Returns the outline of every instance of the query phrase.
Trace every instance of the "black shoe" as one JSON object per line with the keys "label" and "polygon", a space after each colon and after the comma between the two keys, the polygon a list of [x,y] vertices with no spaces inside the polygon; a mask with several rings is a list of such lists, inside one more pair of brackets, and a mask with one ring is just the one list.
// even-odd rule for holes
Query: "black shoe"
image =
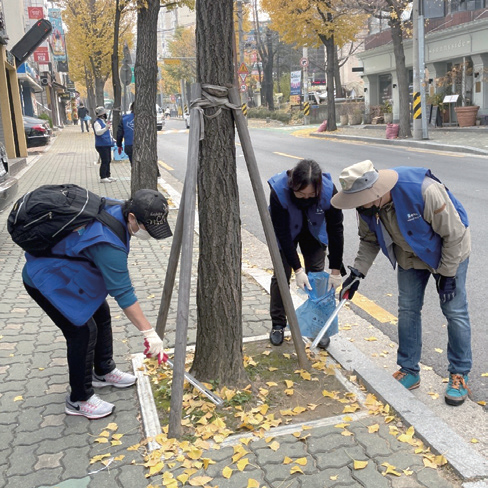
{"label": "black shoe", "polygon": [[281,345],[283,343],[284,337],[284,327],[280,326],[273,326],[273,327],[270,333],[270,341],[272,345],[277,346]]}
{"label": "black shoe", "polygon": [[330,343],[330,339],[328,336],[324,336],[321,340],[318,345],[319,348],[322,349],[326,350],[328,347]]}

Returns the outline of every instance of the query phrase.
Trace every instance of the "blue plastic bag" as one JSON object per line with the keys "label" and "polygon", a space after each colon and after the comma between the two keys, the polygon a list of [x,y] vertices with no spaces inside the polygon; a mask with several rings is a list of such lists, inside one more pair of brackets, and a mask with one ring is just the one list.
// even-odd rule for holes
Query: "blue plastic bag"
{"label": "blue plastic bag", "polygon": [[[327,291],[329,274],[324,271],[322,272],[312,272],[308,274],[309,282],[313,289],[308,292],[308,299],[300,306],[296,309],[296,313],[301,333],[303,337],[307,337],[314,339],[318,334],[336,307],[336,301],[333,287],[330,291]],[[336,317],[329,328],[326,334],[328,337],[338,333],[338,318]]]}

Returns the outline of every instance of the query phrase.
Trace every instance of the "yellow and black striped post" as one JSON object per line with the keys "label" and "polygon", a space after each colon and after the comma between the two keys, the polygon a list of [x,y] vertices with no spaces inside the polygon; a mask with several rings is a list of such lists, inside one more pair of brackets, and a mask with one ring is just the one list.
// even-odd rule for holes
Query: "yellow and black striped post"
{"label": "yellow and black striped post", "polygon": [[186,104],[184,106],[184,113],[188,113],[188,108]]}
{"label": "yellow and black striped post", "polygon": [[304,115],[308,117],[310,114],[310,103],[308,102],[304,102]]}
{"label": "yellow and black striped post", "polygon": [[247,105],[246,103],[242,103],[241,107],[243,115],[246,117],[247,117]]}
{"label": "yellow and black striped post", "polygon": [[421,119],[422,115],[421,99],[421,95],[420,92],[415,92],[413,95],[413,116],[414,120],[419,119]]}

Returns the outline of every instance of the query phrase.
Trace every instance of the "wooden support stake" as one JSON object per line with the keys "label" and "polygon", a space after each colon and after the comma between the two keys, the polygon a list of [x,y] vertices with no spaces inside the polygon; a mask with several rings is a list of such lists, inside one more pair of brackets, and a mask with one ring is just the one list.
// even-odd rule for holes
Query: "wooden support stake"
{"label": "wooden support stake", "polygon": [[[274,230],[268,210],[264,191],[262,185],[257,164],[245,118],[240,110],[234,110],[234,117],[244,155],[252,185],[261,220],[270,252],[275,274],[285,309],[293,340],[298,359],[299,366],[303,369],[310,369],[310,363],[306,354],[303,340],[300,331],[296,315],[278,246]],[[236,87],[229,89],[229,98],[231,103],[240,107],[240,97]]]}
{"label": "wooden support stake", "polygon": [[[189,137],[189,149],[187,159],[187,170],[185,178],[186,188],[184,197],[182,243],[177,315],[175,345],[173,376],[170,407],[168,437],[173,438],[181,437],[182,429],[181,422],[184,380],[187,336],[191,279],[194,231],[197,175],[200,140],[200,118],[197,109],[191,109],[191,123]],[[193,101],[201,97],[201,86],[193,83],[191,93]]]}

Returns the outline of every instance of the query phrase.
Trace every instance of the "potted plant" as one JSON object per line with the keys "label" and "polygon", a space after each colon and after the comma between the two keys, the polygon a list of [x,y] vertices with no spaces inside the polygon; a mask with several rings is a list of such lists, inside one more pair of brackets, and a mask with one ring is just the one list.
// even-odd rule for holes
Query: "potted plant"
{"label": "potted plant", "polygon": [[479,106],[472,104],[470,99],[465,99],[465,106],[458,106],[454,107],[459,127],[468,127],[476,125],[476,118],[479,110]]}
{"label": "potted plant", "polygon": [[387,124],[392,123],[393,119],[393,110],[392,101],[387,99],[383,104],[382,107],[383,116],[384,118],[384,122]]}

